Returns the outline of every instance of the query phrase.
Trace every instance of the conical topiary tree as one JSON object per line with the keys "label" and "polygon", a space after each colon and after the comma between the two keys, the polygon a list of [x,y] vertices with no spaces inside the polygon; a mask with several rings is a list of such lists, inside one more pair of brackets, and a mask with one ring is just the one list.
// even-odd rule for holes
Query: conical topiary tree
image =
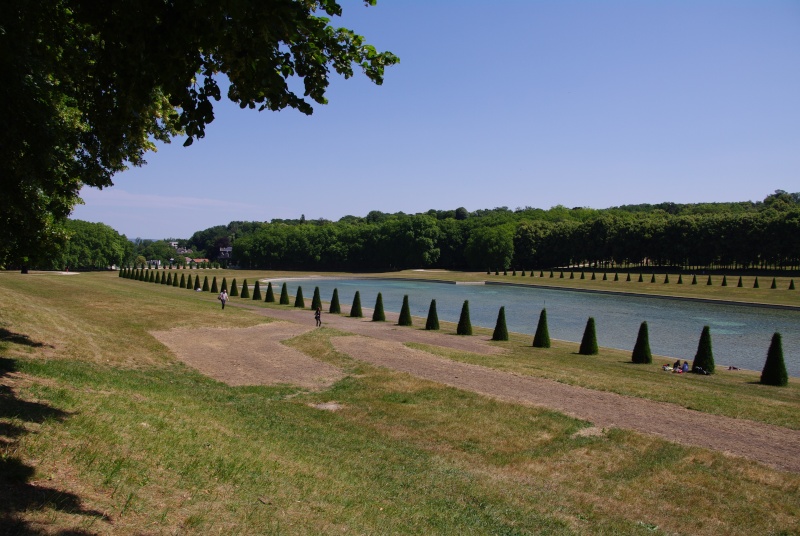
{"label": "conical topiary tree", "polygon": [[196,275],[195,278],[193,290],[196,290],[201,288],[200,282],[199,279],[199,275]]}
{"label": "conical topiary tree", "polygon": [[250,296],[249,287],[246,279],[244,279],[242,286],[240,297],[243,299],[250,299]]}
{"label": "conical topiary tree", "polygon": [[271,281],[269,283],[268,281],[268,286],[266,292],[265,302],[269,303],[273,303],[275,302],[275,298],[273,289]]}
{"label": "conical topiary tree", "polygon": [[222,282],[220,288],[220,292],[224,290],[224,291],[228,292],[228,287],[226,279],[226,277],[223,277]]}
{"label": "conical topiary tree", "polygon": [[608,272],[604,272],[603,275],[602,279],[603,281],[607,281],[608,280],[607,273]]}
{"label": "conical topiary tree", "polygon": [[574,271],[573,273],[571,270],[569,279],[574,279]]}
{"label": "conical topiary tree", "polygon": [[546,309],[543,308],[540,315],[535,335],[531,346],[539,348],[550,348],[551,344],[548,328],[547,321]]}
{"label": "conical topiary tree", "polygon": [[790,283],[788,289],[789,290],[795,290],[795,286],[793,278],[792,280],[791,278]]}
{"label": "conical topiary tree", "polygon": [[470,318],[468,300],[465,300],[463,304],[458,324],[456,333],[459,335],[472,335],[472,328]]}
{"label": "conical topiary tree", "polygon": [[427,317],[425,329],[428,330],[440,330],[439,324],[438,315],[436,307],[436,300],[432,299]]}
{"label": "conical topiary tree", "polygon": [[580,277],[581,280],[585,279],[585,274],[582,270],[581,272]]}
{"label": "conical topiary tree", "polygon": [[541,278],[545,277],[544,276],[543,270],[540,270],[540,272],[539,277]]}
{"label": "conical topiary tree", "polygon": [[172,278],[172,286],[174,287],[178,287],[178,281],[177,272]]}
{"label": "conical topiary tree", "polygon": [[155,283],[155,270],[149,270],[150,274],[149,275],[148,281],[151,283]]}
{"label": "conical topiary tree", "polygon": [[302,287],[300,286],[299,285],[296,294],[294,305],[294,307],[299,308],[305,308],[304,298],[303,296]]}
{"label": "conical topiary tree", "polygon": [[523,269],[521,272],[521,277],[525,277],[526,275],[526,271]]}
{"label": "conical topiary tree", "polygon": [[664,284],[669,284],[669,275],[667,274],[665,274]]}
{"label": "conical topiary tree", "polygon": [[[162,274],[161,283],[162,285],[166,285],[171,276],[171,273],[166,273]],[[171,284],[171,279],[170,282]]]}
{"label": "conical topiary tree", "polygon": [[592,272],[591,276],[591,280],[596,280],[596,273],[594,272]]}
{"label": "conical topiary tree", "polygon": [[382,297],[382,293],[379,292],[377,296],[372,318],[372,321],[377,322],[382,322],[386,320],[385,315]]}
{"label": "conical topiary tree", "polygon": [[505,310],[504,306],[501,306],[498,315],[495,328],[492,337],[492,341],[508,341],[509,338],[506,323],[505,314]]}
{"label": "conical topiary tree", "polygon": [[288,305],[290,304],[287,285],[285,281],[282,285],[281,292],[279,300],[280,305]]}
{"label": "conical topiary tree", "polygon": [[233,278],[229,294],[230,297],[237,297],[239,294],[239,292],[237,283],[236,278]]}
{"label": "conical topiary tree", "polygon": [[753,288],[759,288],[759,285],[758,278],[756,275],[754,282]]}
{"label": "conical topiary tree", "polygon": [[329,313],[334,314],[341,314],[341,310],[338,293],[338,289],[336,287],[333,292],[332,298],[330,304]]}
{"label": "conical topiary tree", "polygon": [[356,291],[352,305],[350,311],[350,317],[358,318],[362,318],[363,316],[360,297],[360,292]]}
{"label": "conical topiary tree", "polygon": [[563,280],[564,276],[564,272],[562,271],[561,270],[559,278],[562,278]]}
{"label": "conical topiary tree", "polygon": [[683,274],[679,274],[679,275],[678,279],[677,284],[681,284],[681,285],[683,284],[682,275]]}
{"label": "conical topiary tree", "polygon": [[554,277],[554,273],[551,269],[549,277],[552,278]]}
{"label": "conical topiary tree", "polygon": [[634,363],[641,364],[648,364],[652,363],[652,356],[649,343],[648,323],[645,321],[641,323],[634,348],[633,349],[631,361]]}
{"label": "conical topiary tree", "polygon": [[709,274],[707,282],[707,286],[711,286],[713,285],[712,280],[711,274],[710,276]]}
{"label": "conical topiary tree", "polygon": [[721,285],[721,286],[726,287],[727,287],[727,279],[726,275],[723,275],[723,279]]}
{"label": "conical topiary tree", "polygon": [[155,277],[153,281],[155,284],[159,284],[161,283],[160,272],[159,273],[156,269],[155,273]]}
{"label": "conical topiary tree", "polygon": [[166,282],[165,284],[168,286],[172,286],[172,273],[170,272],[167,277]]}
{"label": "conical topiary tree", "polygon": [[628,272],[626,276],[626,282],[630,282],[631,280],[631,276],[629,272]]}
{"label": "conical topiary tree", "polygon": [[770,288],[773,289],[777,289],[777,286],[776,279],[777,278],[773,277],[772,282]]}
{"label": "conical topiary tree", "polygon": [[614,277],[614,281],[617,282],[619,281],[619,277],[618,273],[615,273]]}
{"label": "conical topiary tree", "polygon": [[262,299],[262,294],[260,288],[260,284],[259,280],[256,280],[256,282],[254,286],[254,290],[252,299],[255,301],[261,301]]}
{"label": "conical topiary tree", "polygon": [[739,276],[737,286],[737,288],[741,288],[743,287],[743,283],[742,276]]}
{"label": "conical topiary tree", "polygon": [[579,354],[584,355],[596,355],[599,351],[596,336],[595,322],[593,317],[590,317],[587,322],[580,346],[579,350]]}
{"label": "conical topiary tree", "polygon": [[651,278],[650,283],[656,283],[656,280],[654,272],[652,275],[651,273]]}
{"label": "conical topiary tree", "polygon": [[210,288],[210,287],[207,276],[204,276],[204,279],[202,287],[202,291],[205,292],[209,292]]}
{"label": "conical topiary tree", "polygon": [[766,361],[760,379],[760,383],[775,386],[788,386],[788,376],[784,360],[780,333],[775,332],[773,336],[767,355]]}
{"label": "conical topiary tree", "polygon": [[211,293],[217,294],[220,292],[218,286],[216,276],[213,276],[213,277],[210,290]]}
{"label": "conical topiary tree", "polygon": [[714,363],[710,330],[709,326],[704,326],[698,345],[698,347],[692,366],[692,372],[699,372],[703,371],[710,374],[714,372]]}
{"label": "conical topiary tree", "polygon": [[691,285],[697,285],[697,281],[696,274],[693,274],[692,279]]}
{"label": "conical topiary tree", "polygon": [[411,317],[409,304],[408,295],[404,295],[403,302],[400,313],[398,321],[398,325],[403,326],[412,326],[412,317]]}
{"label": "conical topiary tree", "polygon": [[311,310],[315,311],[319,308],[321,311],[321,305],[322,305],[319,288],[320,287],[316,286],[314,292],[312,299],[311,308]]}
{"label": "conical topiary tree", "polygon": [[180,279],[179,288],[186,288],[185,274],[182,273]]}

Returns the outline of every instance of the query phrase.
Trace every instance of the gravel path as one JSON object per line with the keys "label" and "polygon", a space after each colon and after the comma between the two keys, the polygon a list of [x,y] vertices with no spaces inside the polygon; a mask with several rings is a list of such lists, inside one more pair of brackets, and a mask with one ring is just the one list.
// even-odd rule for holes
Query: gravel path
{"label": "gravel path", "polygon": [[[395,326],[397,315],[387,315],[387,322],[382,323],[336,315],[323,314],[323,325],[356,335],[332,338],[335,348],[356,359],[461,389],[472,391],[501,400],[553,409],[590,422],[599,428],[618,427],[655,435],[681,444],[712,449],[751,459],[787,471],[800,472],[800,432],[772,425],[697,412],[676,405],[567,385],[550,380],[514,374],[476,365],[457,362],[403,346],[410,341],[488,355],[504,351],[481,337],[464,337],[438,332]],[[254,366],[260,371],[258,375],[249,374],[250,378],[261,377],[262,383],[275,383],[269,376],[269,367],[265,368],[264,361],[276,361],[270,355],[277,347],[290,350],[277,342],[306,331],[314,326],[313,312],[294,308],[266,309],[245,304],[231,304],[252,310],[258,314],[285,321],[276,323],[285,327],[266,329],[250,340],[259,342],[239,352],[239,367],[249,352],[258,355]],[[315,368],[307,385],[323,386],[338,377],[328,365],[293,350],[275,355],[283,362],[281,380],[292,384],[290,368],[308,376],[310,367]],[[207,350],[182,349],[184,356],[209,354]],[[194,332],[187,339],[199,341],[205,339]],[[216,330],[215,337],[219,339],[222,331],[234,332],[239,330]],[[289,328],[287,323],[300,324],[295,328]],[[236,341],[244,340],[237,334]]]}

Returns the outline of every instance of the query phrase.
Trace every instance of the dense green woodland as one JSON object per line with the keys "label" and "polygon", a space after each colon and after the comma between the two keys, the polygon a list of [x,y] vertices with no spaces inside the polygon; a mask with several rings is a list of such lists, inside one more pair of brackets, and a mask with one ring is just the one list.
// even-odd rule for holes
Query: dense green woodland
{"label": "dense green woodland", "polygon": [[[234,264],[246,268],[365,271],[381,271],[423,267],[468,270],[541,269],[558,266],[585,265],[600,268],[627,266],[684,269],[800,269],[800,194],[778,191],[761,202],[686,204],[631,205],[602,209],[554,207],[548,210],[529,208],[510,210],[506,207],[469,212],[463,208],[414,214],[371,212],[365,217],[345,216],[335,223],[327,220],[273,220],[269,222],[236,222],[199,231],[179,245],[193,249],[191,256],[218,260],[220,247],[233,246]],[[133,265],[156,258],[167,264],[171,258],[183,258],[164,241],[137,240],[134,244],[104,225],[70,221],[72,237],[66,246],[55,251],[44,268],[103,268],[111,264]]]}

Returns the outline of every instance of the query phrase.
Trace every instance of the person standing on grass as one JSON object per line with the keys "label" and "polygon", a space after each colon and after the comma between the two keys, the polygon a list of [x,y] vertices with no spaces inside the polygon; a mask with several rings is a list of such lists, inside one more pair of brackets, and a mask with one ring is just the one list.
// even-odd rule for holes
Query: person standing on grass
{"label": "person standing on grass", "polygon": [[316,325],[317,327],[321,327],[321,311],[320,307],[317,307],[317,308],[314,315],[316,321]]}
{"label": "person standing on grass", "polygon": [[227,292],[224,288],[219,295],[218,298],[221,302],[222,306],[223,311],[224,310],[227,299],[228,301],[228,296]]}

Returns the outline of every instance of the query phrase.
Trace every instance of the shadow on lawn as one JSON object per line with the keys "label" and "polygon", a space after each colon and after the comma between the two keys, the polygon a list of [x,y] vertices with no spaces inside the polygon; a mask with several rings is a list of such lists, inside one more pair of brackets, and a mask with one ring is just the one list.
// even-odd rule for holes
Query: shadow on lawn
{"label": "shadow on lawn", "polygon": [[[0,385],[0,452],[0,530],[6,535],[29,535],[52,534],[52,531],[43,531],[35,528],[21,517],[21,513],[49,508],[68,513],[101,518],[106,518],[101,512],[83,509],[80,497],[72,493],[41,485],[31,481],[35,473],[35,467],[26,464],[17,457],[13,456],[15,445],[19,437],[28,432],[24,426],[11,423],[11,419],[32,423],[42,423],[49,420],[63,421],[69,414],[43,403],[26,401],[18,398],[12,388],[3,381]],[[16,360],[0,357],[0,381],[17,370]],[[55,533],[60,536],[87,535],[94,533],[81,530],[66,529]],[[33,346],[44,346],[43,344],[31,342],[27,336],[13,334],[16,342]],[[3,338],[8,339],[6,330],[0,330]]]}

